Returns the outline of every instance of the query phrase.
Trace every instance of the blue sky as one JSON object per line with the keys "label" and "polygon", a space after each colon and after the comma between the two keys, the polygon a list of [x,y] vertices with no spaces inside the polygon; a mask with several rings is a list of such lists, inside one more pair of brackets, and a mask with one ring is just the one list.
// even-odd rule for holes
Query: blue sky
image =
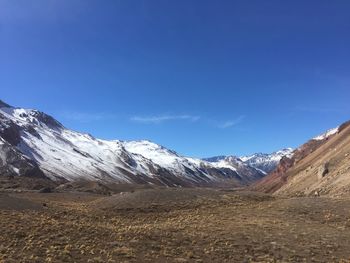
{"label": "blue sky", "polygon": [[68,127],[79,131],[88,132],[97,137],[108,139],[149,139],[186,155],[201,157],[225,154],[241,155],[256,152],[269,152],[285,147],[296,147],[311,137],[348,119],[350,111],[350,1],[344,0],[329,1],[315,0],[272,1],[162,0],[93,0],[0,0],[0,85],[1,99],[13,105],[39,109],[52,115]]}

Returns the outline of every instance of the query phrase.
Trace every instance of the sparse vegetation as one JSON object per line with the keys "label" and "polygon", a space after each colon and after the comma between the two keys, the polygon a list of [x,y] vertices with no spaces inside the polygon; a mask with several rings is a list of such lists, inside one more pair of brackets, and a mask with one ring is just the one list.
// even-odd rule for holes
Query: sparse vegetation
{"label": "sparse vegetation", "polygon": [[[125,194],[117,194],[110,197],[88,193],[18,193],[1,195],[0,200],[0,258],[2,262],[347,262],[350,258],[350,201],[345,199],[311,198],[289,198],[283,199],[257,193],[198,189],[167,190],[176,191],[177,195],[165,193],[163,188],[156,190],[139,190]],[[153,200],[147,206],[147,201],[141,202],[147,196]],[[21,207],[14,205],[19,199],[23,201]],[[164,201],[163,196],[171,197]],[[148,191],[147,195],[139,192]]]}

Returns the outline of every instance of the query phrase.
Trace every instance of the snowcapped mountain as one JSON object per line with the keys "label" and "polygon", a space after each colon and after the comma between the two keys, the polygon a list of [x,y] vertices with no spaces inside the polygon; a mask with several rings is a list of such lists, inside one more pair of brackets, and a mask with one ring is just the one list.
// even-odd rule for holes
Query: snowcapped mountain
{"label": "snowcapped mountain", "polygon": [[184,157],[164,147],[148,141],[120,141],[116,140],[110,141],[98,139],[90,135],[77,132],[66,128],[52,117],[42,112],[30,109],[14,108],[0,100],[0,171],[2,175],[17,175],[46,177],[55,181],[71,181],[83,179],[96,181],[126,183],[150,184],[172,186],[208,186],[231,182],[235,185],[247,184],[264,175],[256,170],[254,176],[241,168],[242,164],[237,162],[223,162],[213,163],[197,159]]}
{"label": "snowcapped mountain", "polygon": [[219,156],[208,158],[202,159],[212,163],[214,166],[227,167],[233,166],[236,170],[238,168],[240,169],[244,169],[244,171],[240,171],[241,174],[245,174],[249,173],[251,174],[255,171],[265,174],[269,173],[276,168],[280,161],[284,157],[290,157],[294,149],[288,148],[282,150],[274,152],[270,154],[262,153],[258,153],[248,156],[237,157],[233,156]]}
{"label": "snowcapped mountain", "polygon": [[265,174],[264,172],[251,166],[244,162],[239,158],[234,156],[217,156],[219,157],[214,157],[206,159],[204,159],[208,161],[215,167],[223,169],[232,169],[236,171],[240,175],[244,175],[244,177],[249,178],[253,181],[257,180],[263,177]]}
{"label": "snowcapped mountain", "polygon": [[239,158],[245,163],[268,174],[276,168],[280,161],[283,157],[289,157],[292,155],[293,149],[291,148],[287,148],[279,151],[274,152],[270,154],[262,153],[258,153],[248,156],[243,156]]}
{"label": "snowcapped mountain", "polygon": [[246,165],[242,162],[233,157],[229,157],[224,160],[217,161],[204,160],[180,156],[175,152],[149,141],[132,141],[128,142],[124,142],[125,149],[134,154],[139,154],[151,160],[158,165],[165,168],[173,173],[179,173],[186,174],[190,171],[200,171],[213,176],[217,176],[227,178],[234,178],[242,183],[247,184],[261,178],[264,174],[264,173]]}

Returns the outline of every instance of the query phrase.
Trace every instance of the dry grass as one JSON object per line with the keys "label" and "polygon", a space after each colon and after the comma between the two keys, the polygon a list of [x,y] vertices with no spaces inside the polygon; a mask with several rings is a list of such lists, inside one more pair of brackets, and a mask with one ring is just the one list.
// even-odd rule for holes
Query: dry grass
{"label": "dry grass", "polygon": [[[28,202],[42,205],[42,209],[32,209],[31,205],[0,210],[0,261],[7,262],[345,262],[350,259],[350,201],[343,199],[309,198],[277,199],[268,196],[251,193],[186,189],[178,192],[177,199],[164,201],[164,190],[151,194],[153,202],[148,205],[138,205],[141,199],[130,197],[126,206],[123,195],[107,197],[89,194],[42,194],[32,193],[12,194],[17,198],[22,198]],[[144,200],[145,194],[139,194]]]}

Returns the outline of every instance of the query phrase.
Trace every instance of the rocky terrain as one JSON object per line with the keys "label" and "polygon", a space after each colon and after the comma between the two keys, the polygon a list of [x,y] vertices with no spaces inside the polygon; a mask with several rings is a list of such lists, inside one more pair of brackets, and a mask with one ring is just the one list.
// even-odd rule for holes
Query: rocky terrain
{"label": "rocky terrain", "polygon": [[234,262],[350,262],[350,203],[348,198],[334,199],[318,197],[279,198],[257,193],[207,189],[162,189],[133,189],[107,196],[90,193],[39,193],[29,192],[0,194],[0,262],[7,262]]}
{"label": "rocky terrain", "polygon": [[277,194],[298,195],[330,195],[335,196],[348,195],[350,191],[350,122],[346,122],[340,126],[312,139],[295,150],[290,158],[284,156],[278,166],[274,171],[254,185],[254,189]]}

